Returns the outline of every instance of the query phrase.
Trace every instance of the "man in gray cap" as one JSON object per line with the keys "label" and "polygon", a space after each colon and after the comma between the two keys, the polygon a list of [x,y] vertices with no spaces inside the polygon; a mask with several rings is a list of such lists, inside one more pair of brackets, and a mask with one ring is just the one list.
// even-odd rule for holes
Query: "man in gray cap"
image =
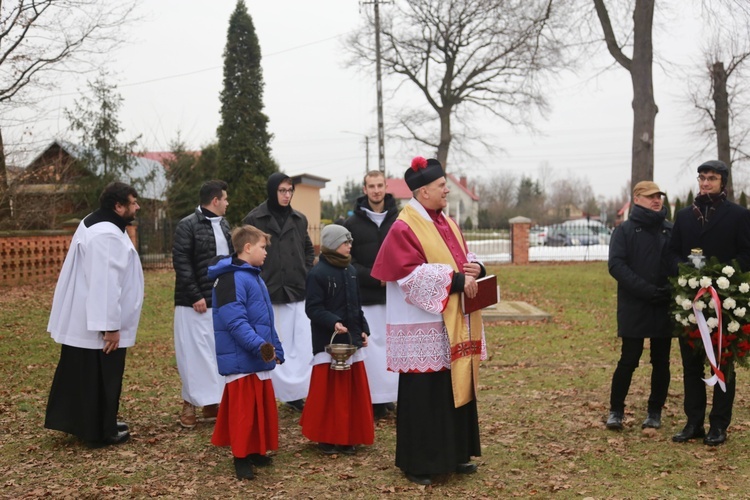
{"label": "man in gray cap", "polygon": [[668,312],[670,297],[668,285],[668,270],[663,257],[670,238],[672,223],[665,220],[667,211],[663,204],[664,194],[653,181],[640,181],[633,190],[633,202],[628,219],[615,229],[610,243],[608,264],[610,273],[617,282],[617,311],[618,335],[621,339],[621,355],[612,378],[609,417],[606,423],[607,429],[618,430],[623,428],[625,401],[630,386],[633,373],[638,366],[643,350],[645,337],[650,339],[650,359],[652,367],[651,389],[648,401],[647,417],[641,427],[660,428],[662,408],[666,400],[670,379],[671,324]]}
{"label": "man in gray cap", "polygon": [[469,251],[459,227],[441,211],[447,206],[446,195],[450,192],[441,164],[436,160],[416,157],[405,174],[405,181],[415,196],[403,209],[384,240],[372,269],[372,277],[386,282],[386,325],[388,369],[399,373],[397,425],[396,463],[410,481],[422,485],[432,484],[432,475],[448,473],[468,474],[477,471],[477,465],[470,462],[471,457],[481,455],[476,398],[478,363],[486,354],[480,310],[465,316],[461,308],[460,293],[472,299],[478,291],[477,279],[485,274],[485,269]]}
{"label": "man in gray cap", "polygon": [[[686,262],[693,249],[701,249],[705,258],[716,257],[720,262],[729,264],[735,259],[743,271],[750,271],[750,211],[727,200],[726,185],[729,174],[729,168],[721,161],[711,159],[698,167],[698,177],[700,193],[695,199],[693,204],[677,212],[669,248],[672,265],[672,274],[677,275],[677,262]],[[683,430],[671,438],[676,442],[682,442],[701,437],[706,445],[715,446],[726,442],[726,432],[731,420],[735,390],[736,376],[726,381],[726,393],[718,385],[714,385],[712,410],[709,415],[709,433],[705,433],[704,422],[707,403],[705,384],[703,380],[705,368],[705,354],[691,348],[683,336],[679,340],[684,376],[684,410],[688,420]]]}

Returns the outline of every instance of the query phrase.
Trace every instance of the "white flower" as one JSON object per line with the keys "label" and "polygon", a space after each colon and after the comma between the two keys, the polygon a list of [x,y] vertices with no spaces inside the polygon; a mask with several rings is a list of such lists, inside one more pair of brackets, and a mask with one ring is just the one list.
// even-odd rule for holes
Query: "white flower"
{"label": "white flower", "polygon": [[725,290],[729,288],[730,284],[729,280],[725,277],[721,277],[716,280],[717,285],[720,289]]}
{"label": "white flower", "polygon": [[690,314],[688,317],[688,321],[693,324],[696,324],[696,318],[694,314]]}
{"label": "white flower", "polygon": [[679,322],[681,322],[683,318],[682,318],[681,314],[677,313],[676,315],[675,313],[675,320]]}
{"label": "white flower", "polygon": [[748,293],[750,290],[750,285],[749,285],[746,283],[741,283],[738,288],[741,293]]}
{"label": "white flower", "polygon": [[689,322],[688,319],[683,319],[680,323],[684,326],[689,326]]}
{"label": "white flower", "polygon": [[694,303],[694,308],[699,311],[703,311],[705,309],[706,305],[704,301],[699,300]]}
{"label": "white flower", "polygon": [[731,333],[738,331],[740,329],[740,325],[739,323],[735,321],[731,321],[727,326],[727,331]]}
{"label": "white flower", "polygon": [[682,287],[686,286],[688,282],[686,278],[681,276],[678,279],[678,284]]}
{"label": "white flower", "polygon": [[733,268],[730,266],[726,266],[722,269],[722,273],[729,277],[731,277],[735,272],[734,268]]}
{"label": "white flower", "polygon": [[712,330],[718,326],[718,319],[714,317],[711,317],[706,320],[706,322],[707,326]]}
{"label": "white flower", "polygon": [[708,304],[710,309],[714,309],[715,311],[716,307],[715,303],[712,299]]}
{"label": "white flower", "polygon": [[689,299],[685,299],[682,303],[681,305],[685,311],[690,310],[692,307],[692,303]]}
{"label": "white flower", "polygon": [[702,288],[707,288],[711,286],[712,284],[712,280],[709,276],[704,276],[700,279],[699,283]]}
{"label": "white flower", "polygon": [[746,312],[746,308],[742,307],[734,310],[733,313],[735,316],[741,318],[745,316]]}
{"label": "white flower", "polygon": [[695,289],[699,287],[699,281],[695,278],[693,277],[688,280],[688,284],[691,289]]}
{"label": "white flower", "polygon": [[727,297],[723,302],[723,308],[728,310],[733,309],[735,308],[737,304],[736,304],[735,300],[730,297]]}
{"label": "white flower", "polygon": [[677,295],[674,299],[676,303],[676,304],[681,305],[684,300],[685,300],[685,297],[681,296],[682,295]]}

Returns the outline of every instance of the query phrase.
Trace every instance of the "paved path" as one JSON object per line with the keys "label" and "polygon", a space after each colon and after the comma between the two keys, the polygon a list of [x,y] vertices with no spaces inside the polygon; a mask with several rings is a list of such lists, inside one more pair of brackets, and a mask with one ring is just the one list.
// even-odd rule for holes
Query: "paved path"
{"label": "paved path", "polygon": [[501,301],[493,306],[488,307],[482,310],[482,316],[485,321],[547,321],[551,319],[552,315],[525,302],[519,301]]}

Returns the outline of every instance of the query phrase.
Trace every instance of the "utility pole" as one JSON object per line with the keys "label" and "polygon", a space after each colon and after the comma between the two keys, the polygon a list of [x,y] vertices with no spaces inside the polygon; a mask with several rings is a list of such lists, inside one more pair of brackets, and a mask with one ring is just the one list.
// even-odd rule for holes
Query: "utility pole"
{"label": "utility pole", "polygon": [[364,4],[370,4],[374,5],[374,17],[376,60],[376,77],[377,99],[378,133],[378,148],[379,170],[385,174],[386,173],[385,160],[385,154],[384,141],[385,143],[384,129],[382,87],[381,52],[380,37],[380,12],[379,7],[383,0],[372,0],[361,2]]}

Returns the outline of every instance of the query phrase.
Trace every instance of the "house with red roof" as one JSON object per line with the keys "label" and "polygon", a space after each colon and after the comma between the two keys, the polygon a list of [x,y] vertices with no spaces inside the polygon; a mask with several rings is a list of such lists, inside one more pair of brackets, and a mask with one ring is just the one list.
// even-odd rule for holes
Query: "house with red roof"
{"label": "house with red roof", "polygon": [[[448,204],[446,208],[446,213],[457,221],[461,227],[465,226],[468,218],[474,228],[478,223],[479,199],[473,189],[469,187],[465,176],[457,177],[449,173],[446,176],[450,192],[447,196]],[[388,193],[392,194],[397,201],[400,209],[412,198],[412,192],[408,187],[403,178],[388,178],[386,189]]]}

